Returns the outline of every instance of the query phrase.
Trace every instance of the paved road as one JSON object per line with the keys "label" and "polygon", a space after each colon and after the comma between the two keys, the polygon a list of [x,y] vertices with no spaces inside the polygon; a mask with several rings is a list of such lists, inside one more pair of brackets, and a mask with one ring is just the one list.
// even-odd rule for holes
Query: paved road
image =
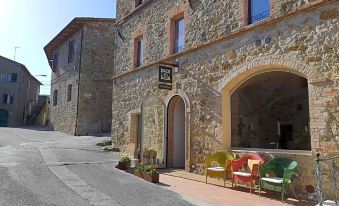
{"label": "paved road", "polygon": [[102,152],[95,144],[108,138],[106,137],[76,137],[63,134],[58,132],[44,131],[38,128],[0,128],[0,206],[52,206],[56,205],[65,206],[72,205],[81,206],[96,205],[100,206],[131,205],[159,206],[164,205],[191,205],[179,195],[163,187],[149,183],[124,172],[114,169],[113,165],[117,163],[118,158],[111,153]]}

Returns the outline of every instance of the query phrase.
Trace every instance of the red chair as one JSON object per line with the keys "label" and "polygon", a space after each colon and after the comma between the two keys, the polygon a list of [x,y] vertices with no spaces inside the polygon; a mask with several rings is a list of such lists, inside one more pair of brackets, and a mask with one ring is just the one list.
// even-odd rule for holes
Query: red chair
{"label": "red chair", "polygon": [[256,154],[248,154],[244,156],[237,160],[233,160],[231,163],[232,177],[232,188],[235,184],[236,187],[236,183],[239,182],[247,184],[250,188],[250,194],[252,191],[252,185],[259,182],[259,166],[265,163],[265,161],[260,155]]}

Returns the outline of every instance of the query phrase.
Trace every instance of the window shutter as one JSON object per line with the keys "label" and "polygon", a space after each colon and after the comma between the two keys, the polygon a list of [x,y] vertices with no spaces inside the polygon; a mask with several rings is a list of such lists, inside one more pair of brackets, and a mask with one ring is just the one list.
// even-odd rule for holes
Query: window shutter
{"label": "window shutter", "polygon": [[17,74],[16,73],[12,73],[12,77],[11,81],[13,82],[17,82]]}
{"label": "window shutter", "polygon": [[3,94],[3,101],[1,101],[5,104],[7,101],[7,94]]}
{"label": "window shutter", "polygon": [[56,52],[53,54],[53,58],[52,71],[55,72],[57,71],[58,63],[58,59],[59,55],[58,52]]}
{"label": "window shutter", "polygon": [[13,104],[14,100],[14,96],[12,95],[10,95],[10,104]]}
{"label": "window shutter", "polygon": [[69,62],[73,61],[74,53],[74,41],[69,41],[69,45],[68,56],[68,62]]}
{"label": "window shutter", "polygon": [[11,78],[11,73],[7,73],[6,76],[6,81],[10,82],[12,77]]}

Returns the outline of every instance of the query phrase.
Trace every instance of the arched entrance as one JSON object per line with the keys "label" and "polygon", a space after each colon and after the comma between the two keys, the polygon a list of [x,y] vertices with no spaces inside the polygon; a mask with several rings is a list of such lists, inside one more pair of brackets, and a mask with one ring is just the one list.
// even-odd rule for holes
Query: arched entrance
{"label": "arched entrance", "polygon": [[0,127],[7,127],[8,125],[8,112],[5,110],[0,110]]}
{"label": "arched entrance", "polygon": [[[315,93],[316,88],[320,85],[327,82],[327,78],[315,68],[309,65],[306,65],[299,61],[290,57],[276,56],[266,56],[264,57],[259,57],[251,61],[233,68],[218,85],[217,89],[222,93],[222,117],[223,133],[222,140],[223,146],[227,149],[231,149],[231,130],[231,96],[236,89],[243,83],[255,76],[261,74],[268,72],[274,72],[274,71],[291,73],[307,79],[309,96],[309,97],[314,99],[308,102],[309,106],[309,116],[310,120],[315,118],[318,116],[312,111],[321,110],[321,105],[314,104],[314,100],[319,99]],[[320,135],[319,129],[316,125],[321,123],[326,125],[326,118],[321,119],[319,118],[317,124],[311,124],[310,125],[310,138],[312,142],[312,138]],[[319,149],[319,145],[312,144],[311,150]],[[322,128],[323,133],[325,132]]]}
{"label": "arched entrance", "polygon": [[300,150],[311,150],[309,122],[308,85],[307,79],[298,75],[287,72],[277,71],[272,71],[255,75],[239,85],[231,95],[231,147],[248,148],[279,149]]}
{"label": "arched entrance", "polygon": [[186,140],[185,133],[185,103],[183,99],[179,96],[175,96],[169,101],[168,108],[168,127],[167,132],[168,130],[167,141],[167,168],[185,168],[185,147],[186,143],[185,138]]}

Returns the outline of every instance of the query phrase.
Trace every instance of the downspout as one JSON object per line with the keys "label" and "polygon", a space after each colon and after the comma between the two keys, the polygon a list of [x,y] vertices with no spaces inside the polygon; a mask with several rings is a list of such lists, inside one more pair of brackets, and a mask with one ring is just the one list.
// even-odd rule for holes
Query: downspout
{"label": "downspout", "polygon": [[75,130],[75,134],[73,135],[78,136],[78,128],[79,112],[80,95],[80,80],[81,74],[82,56],[83,39],[84,25],[82,28],[81,34],[80,51],[80,58],[79,56],[80,62],[78,74],[78,88],[77,101],[76,99],[77,103],[77,108],[76,117]]}

